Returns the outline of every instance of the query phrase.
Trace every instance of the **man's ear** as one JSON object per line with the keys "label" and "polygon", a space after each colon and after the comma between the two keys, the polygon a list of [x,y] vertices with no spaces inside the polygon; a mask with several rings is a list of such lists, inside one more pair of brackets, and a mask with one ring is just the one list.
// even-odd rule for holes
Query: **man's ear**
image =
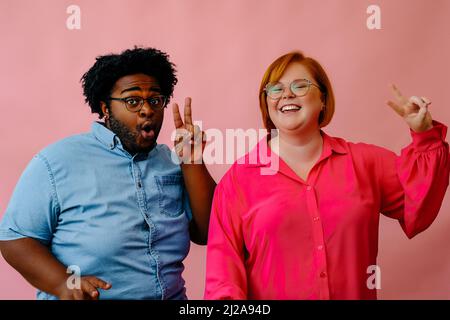
{"label": "man's ear", "polygon": [[107,104],[105,102],[101,101],[100,103],[102,112],[106,120],[107,119],[109,118],[109,110]]}

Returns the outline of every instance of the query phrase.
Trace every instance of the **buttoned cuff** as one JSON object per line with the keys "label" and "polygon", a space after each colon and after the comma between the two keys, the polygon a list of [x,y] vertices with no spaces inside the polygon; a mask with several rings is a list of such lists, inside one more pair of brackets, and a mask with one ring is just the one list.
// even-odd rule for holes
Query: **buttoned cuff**
{"label": "buttoned cuff", "polygon": [[421,152],[436,148],[441,147],[445,139],[447,131],[447,126],[437,121],[433,120],[432,125],[433,123],[433,128],[423,132],[418,133],[410,129],[410,131],[413,142],[412,142],[415,150]]}

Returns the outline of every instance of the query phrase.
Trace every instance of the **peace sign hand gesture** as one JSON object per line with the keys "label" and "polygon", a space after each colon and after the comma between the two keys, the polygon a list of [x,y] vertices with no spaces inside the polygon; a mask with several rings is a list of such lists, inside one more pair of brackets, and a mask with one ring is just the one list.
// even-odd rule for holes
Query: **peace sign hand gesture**
{"label": "peace sign hand gesture", "polygon": [[191,98],[185,98],[184,115],[184,123],[180,114],[178,104],[176,103],[172,104],[174,123],[176,130],[174,145],[176,154],[184,164],[190,164],[194,163],[197,164],[202,162],[202,156],[204,148],[206,144],[206,137],[204,131],[203,133],[198,125],[193,125],[192,119]]}
{"label": "peace sign hand gesture", "polygon": [[404,119],[412,130],[416,132],[422,132],[427,130],[433,127],[432,122],[432,118],[430,112],[428,111],[428,107],[431,103],[427,98],[423,97],[412,96],[409,100],[402,95],[398,88],[394,85],[391,86],[392,91],[397,100],[397,102],[388,101],[387,104],[398,114]]}

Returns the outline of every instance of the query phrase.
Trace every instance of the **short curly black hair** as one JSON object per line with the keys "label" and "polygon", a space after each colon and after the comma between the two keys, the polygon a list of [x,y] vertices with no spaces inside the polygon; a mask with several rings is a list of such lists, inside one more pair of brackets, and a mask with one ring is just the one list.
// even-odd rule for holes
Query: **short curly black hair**
{"label": "short curly black hair", "polygon": [[175,65],[169,61],[169,57],[166,53],[154,48],[141,48],[136,46],[132,49],[126,50],[119,54],[113,54],[98,56],[94,65],[83,75],[81,79],[85,101],[90,107],[92,113],[97,113],[100,119],[104,117],[101,107],[101,101],[106,103],[114,85],[119,78],[129,75],[142,73],[153,77],[158,81],[161,88],[161,92],[169,101],[177,81]]}

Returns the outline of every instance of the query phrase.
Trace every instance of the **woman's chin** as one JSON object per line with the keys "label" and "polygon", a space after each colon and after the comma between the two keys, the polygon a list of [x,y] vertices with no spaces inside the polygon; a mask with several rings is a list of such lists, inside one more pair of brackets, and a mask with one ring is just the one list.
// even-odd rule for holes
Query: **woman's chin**
{"label": "woman's chin", "polygon": [[294,132],[301,131],[304,126],[304,123],[302,122],[297,122],[293,123],[283,123],[278,125],[277,128],[282,132]]}
{"label": "woman's chin", "polygon": [[299,134],[308,132],[315,131],[315,129],[319,130],[320,129],[318,125],[318,118],[317,120],[313,119],[305,121],[305,119],[291,119],[296,121],[280,121],[276,123],[274,123],[276,127],[280,132],[284,132],[288,134],[292,134],[297,133]]}

